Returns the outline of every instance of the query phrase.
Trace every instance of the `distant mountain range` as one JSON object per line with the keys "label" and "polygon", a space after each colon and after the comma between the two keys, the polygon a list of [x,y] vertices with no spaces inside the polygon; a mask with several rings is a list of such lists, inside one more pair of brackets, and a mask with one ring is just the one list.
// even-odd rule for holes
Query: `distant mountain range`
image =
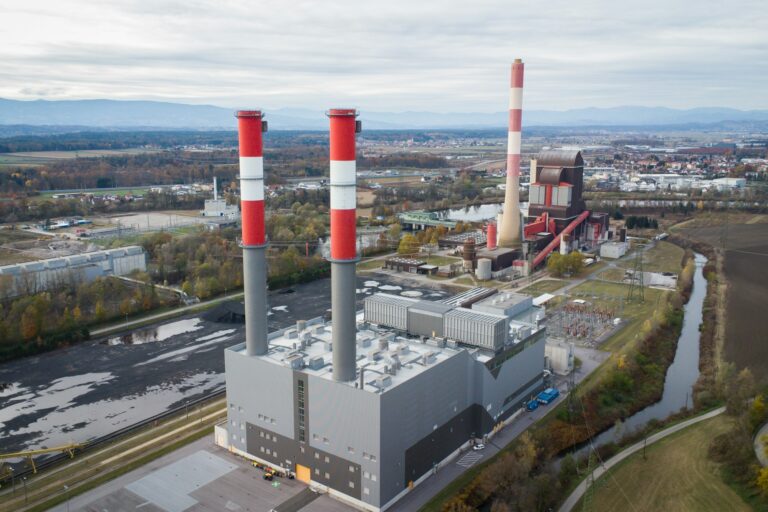
{"label": "distant mountain range", "polygon": [[[0,99],[0,125],[48,126],[54,131],[60,131],[66,127],[112,129],[234,129],[233,109],[211,106],[151,101],[90,100],[52,101],[44,100],[24,101]],[[768,121],[768,110],[742,110],[714,107],[682,110],[660,107],[623,106],[611,108],[586,108],[561,111],[525,110],[523,117],[524,126],[562,126],[617,127],[715,125],[720,123],[765,126]],[[502,129],[507,126],[507,112],[487,113],[378,112],[363,110],[360,115],[367,129]],[[308,109],[285,108],[265,111],[271,130],[319,130],[328,128],[324,112]]]}

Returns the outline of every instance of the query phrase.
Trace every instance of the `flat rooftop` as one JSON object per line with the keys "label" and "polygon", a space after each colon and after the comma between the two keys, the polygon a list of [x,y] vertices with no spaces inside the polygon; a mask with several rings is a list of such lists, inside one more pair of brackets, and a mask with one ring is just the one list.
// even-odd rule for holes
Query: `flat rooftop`
{"label": "flat rooftop", "polygon": [[[357,330],[356,344],[358,379],[340,384],[359,387],[361,369],[365,368],[363,389],[373,393],[383,393],[434,367],[464,351],[471,353],[481,362],[489,360],[491,356],[475,348],[466,347],[439,339],[428,339],[422,342],[420,338],[404,336],[394,330],[363,323],[363,312],[357,314]],[[261,356],[252,356],[277,365],[296,369],[304,373],[332,381],[332,326],[330,322],[326,323],[319,317],[306,322],[306,327],[299,332],[295,325],[270,334],[268,354]],[[245,353],[245,344],[240,344],[229,349],[239,353]],[[394,373],[386,371],[394,366],[399,369]]]}

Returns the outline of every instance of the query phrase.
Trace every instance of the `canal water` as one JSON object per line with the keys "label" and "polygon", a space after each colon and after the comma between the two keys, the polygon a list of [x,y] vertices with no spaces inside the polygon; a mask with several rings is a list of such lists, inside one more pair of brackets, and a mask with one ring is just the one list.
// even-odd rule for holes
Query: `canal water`
{"label": "canal water", "polygon": [[[592,439],[592,446],[597,447],[612,442],[618,441],[627,434],[641,429],[650,421],[654,419],[662,420],[684,408],[692,407],[692,389],[699,376],[699,350],[700,334],[699,327],[702,322],[704,301],[707,290],[707,281],[703,274],[703,268],[707,260],[703,255],[696,253],[695,258],[696,265],[691,296],[684,309],[684,320],[674,360],[667,371],[662,399],[624,420],[621,424],[603,432]],[[577,451],[578,455],[586,451],[585,447]]]}

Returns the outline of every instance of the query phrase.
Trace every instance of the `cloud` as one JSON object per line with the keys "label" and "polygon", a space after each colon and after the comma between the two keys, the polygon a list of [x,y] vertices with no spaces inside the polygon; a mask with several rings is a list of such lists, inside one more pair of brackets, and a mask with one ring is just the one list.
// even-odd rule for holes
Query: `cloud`
{"label": "cloud", "polygon": [[109,2],[12,0],[0,7],[4,22],[0,37],[0,96],[15,98],[87,98],[160,99],[231,106],[294,107],[323,108],[335,103],[373,110],[500,111],[507,105],[508,64],[520,56],[526,61],[526,108],[563,109],[587,106],[658,105],[682,108],[711,105],[750,108],[768,108],[763,91],[768,89],[768,19],[761,1],[747,0],[727,2],[681,0],[609,1],[605,0],[495,1],[329,0],[325,2],[273,0],[113,0]]}

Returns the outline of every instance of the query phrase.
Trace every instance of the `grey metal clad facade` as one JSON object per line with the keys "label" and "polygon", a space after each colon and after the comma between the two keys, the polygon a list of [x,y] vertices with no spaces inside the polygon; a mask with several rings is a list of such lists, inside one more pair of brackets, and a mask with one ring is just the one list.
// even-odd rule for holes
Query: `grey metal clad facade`
{"label": "grey metal clad facade", "polygon": [[[273,464],[296,471],[296,463],[309,468],[312,480],[374,507],[383,507],[472,437],[481,437],[492,429],[495,423],[508,416],[534,391],[541,387],[544,356],[545,334],[542,330],[515,346],[500,350],[492,359],[478,358],[479,351],[444,349],[437,359],[412,361],[409,365],[427,365],[408,379],[401,372],[414,369],[407,366],[390,377],[394,383],[380,392],[360,389],[351,383],[334,381],[319,370],[296,370],[264,357],[246,356],[243,343],[225,351],[229,442],[234,447]],[[458,309],[442,313],[436,310],[424,312],[447,320],[453,316],[467,328],[473,327],[473,339],[495,340],[498,335],[496,330],[507,318]]]}
{"label": "grey metal clad facade", "polygon": [[225,370],[229,417],[228,428],[236,428],[235,437],[230,436],[230,441],[236,448],[246,451],[245,439],[241,439],[247,423],[266,428],[286,438],[294,438],[293,370],[231,350],[225,350]]}
{"label": "grey metal clad facade", "polygon": [[[408,380],[388,390],[381,395],[381,505],[385,504],[406,488],[409,481],[415,481],[421,474],[406,474],[406,451],[465,409],[475,400],[474,381],[471,377],[472,367],[475,362],[466,351],[459,351],[449,358]],[[436,447],[428,463],[438,462],[457,448],[461,443],[466,442],[466,438],[457,444],[449,444]]]}
{"label": "grey metal clad facade", "polygon": [[417,300],[388,294],[375,294],[366,298],[364,302],[364,317],[365,321],[375,324],[405,331],[408,325],[408,307],[418,302]]}
{"label": "grey metal clad facade", "polygon": [[476,312],[469,309],[457,308],[445,314],[445,336],[467,344],[481,347],[495,351],[503,347],[508,335],[508,319],[502,316]]}
{"label": "grey metal clad facade", "polygon": [[542,371],[544,367],[544,355],[546,338],[545,331],[541,330],[517,346],[506,350],[485,364],[480,365],[478,384],[482,398],[481,403],[485,409],[495,419],[499,419],[507,410],[519,408],[521,401],[527,400],[532,390],[538,389],[543,381]]}
{"label": "grey metal clad facade", "polygon": [[[349,385],[309,375],[309,411],[310,423],[308,443],[310,447],[326,452],[360,467],[360,484],[353,489],[347,480],[341,487],[334,487],[338,491],[352,496],[356,496],[364,502],[379,506],[382,456],[384,451],[381,443],[381,400],[383,395],[357,389]],[[342,472],[344,477],[351,476],[348,465]],[[314,478],[314,467],[310,465]]]}
{"label": "grey metal clad facade", "polygon": [[454,307],[445,304],[427,301],[419,301],[408,308],[408,332],[413,335],[433,337],[442,337],[444,334],[444,315]]}
{"label": "grey metal clad facade", "polygon": [[515,293],[505,292],[490,297],[472,305],[472,310],[481,312],[506,316],[512,318],[525,311],[529,310],[533,306],[533,301],[532,297],[526,295]]}

